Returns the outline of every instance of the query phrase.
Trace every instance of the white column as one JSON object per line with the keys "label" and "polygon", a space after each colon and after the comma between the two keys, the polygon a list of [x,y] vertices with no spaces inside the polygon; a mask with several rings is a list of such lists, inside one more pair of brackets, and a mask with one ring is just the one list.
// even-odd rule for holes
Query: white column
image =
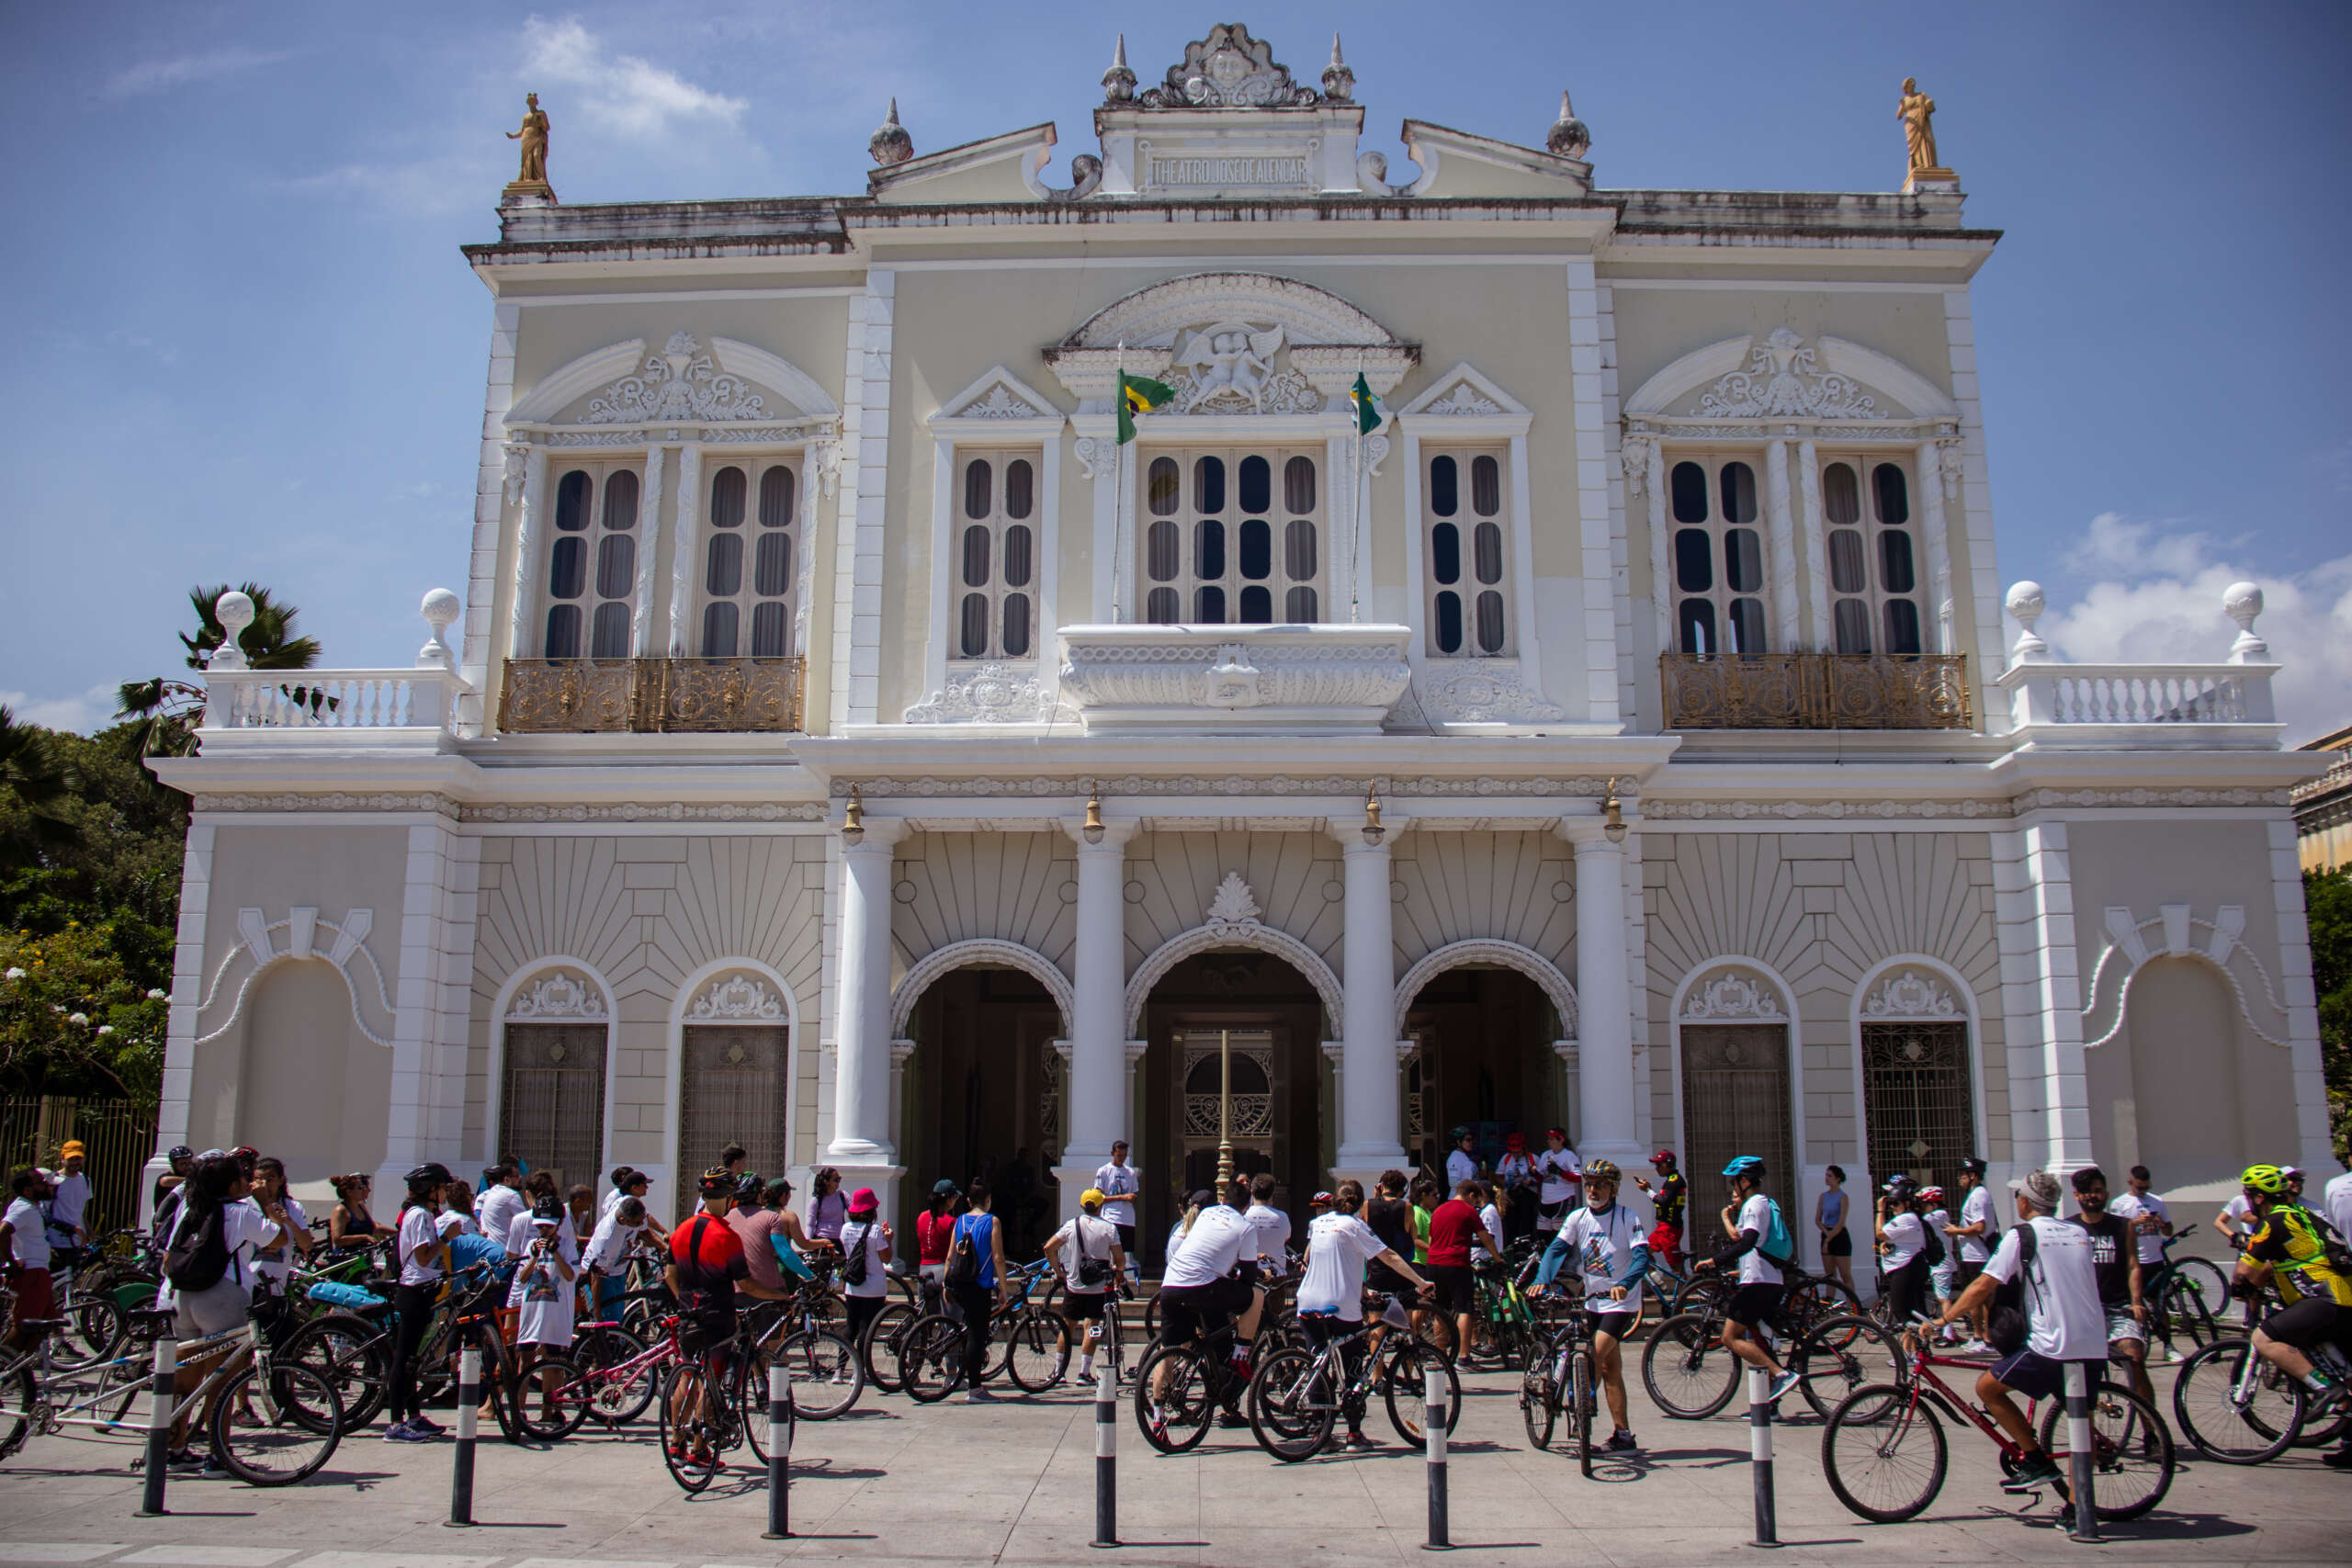
{"label": "white column", "polygon": [[1589,1162],[1598,1156],[1637,1168],[1646,1156],[1637,1141],[1639,1124],[1634,1095],[1632,1003],[1622,845],[1609,840],[1598,817],[1566,820],[1562,829],[1575,846],[1576,868],[1578,1108],[1581,1119],[1580,1156]]}
{"label": "white column", "polygon": [[1798,575],[1793,539],[1794,525],[1788,498],[1789,442],[1776,439],[1767,446],[1766,506],[1770,527],[1770,570],[1772,581],[1776,635],[1771,640],[1777,650],[1792,651],[1802,647]]}
{"label": "white column", "polygon": [[[862,842],[843,845],[835,1040],[837,1057],[833,1136],[826,1151],[828,1163],[875,1174],[865,1184],[877,1186],[900,1175],[889,1118],[891,1104],[891,924],[894,846],[907,830],[902,820],[867,816]],[[856,1186],[844,1168],[844,1186]]]}
{"label": "white column", "polygon": [[2009,1040],[2014,1166],[2020,1170],[2041,1164],[2064,1176],[2092,1161],[2077,947],[2066,823],[2047,820],[1994,837],[1996,931],[2003,955],[2005,1020]]}
{"label": "white column", "polygon": [[1342,951],[1342,1061],[1340,1140],[1333,1179],[1352,1178],[1368,1182],[1383,1169],[1405,1163],[1400,1139],[1400,1081],[1396,1048],[1393,909],[1388,841],[1404,827],[1392,814],[1385,837],[1379,843],[1364,843],[1361,818],[1330,818],[1328,828],[1344,847],[1344,923]]}
{"label": "white column", "polygon": [[484,693],[489,687],[491,640],[498,597],[497,562],[503,541],[505,509],[510,500],[504,418],[512,405],[515,352],[522,306],[511,300],[494,305],[479,460],[472,550],[463,623],[461,669],[473,692],[460,700],[462,733],[478,734],[483,718]]}
{"label": "white column", "polygon": [[636,657],[650,658],[661,655],[652,628],[660,538],[661,494],[664,463],[664,448],[656,445],[648,446],[641,477],[638,547],[639,551],[632,622],[631,649]]}
{"label": "white column", "polygon": [[[1819,484],[1819,464],[1816,443],[1809,439],[1798,445],[1799,481],[1805,547],[1804,573],[1813,648],[1826,651],[1835,647],[1829,621],[1829,573],[1826,557],[1825,516]],[[1792,648],[1804,646],[1792,638]]]}
{"label": "white column", "polygon": [[1088,843],[1078,821],[1064,822],[1077,841],[1078,867],[1070,1063],[1066,1083],[1066,1136],[1058,1172],[1064,1218],[1076,1214],[1077,1198],[1109,1157],[1111,1142],[1127,1135],[1129,1072],[1124,1011],[1126,977],[1124,922],[1125,846],[1138,826],[1132,820],[1105,822],[1100,842]]}
{"label": "white column", "polygon": [[669,648],[671,658],[687,658],[698,644],[691,633],[695,597],[692,586],[695,575],[701,484],[702,446],[690,443],[681,449],[673,545]]}
{"label": "white column", "polygon": [[1949,654],[1957,651],[1954,641],[1954,609],[1940,445],[1936,440],[1921,441],[1916,448],[1919,491],[1922,504],[1921,520],[1931,600],[1937,626],[1933,651]]}
{"label": "white column", "polygon": [[203,998],[208,953],[205,935],[216,827],[198,814],[190,822],[184,858],[164,1066],[162,1072],[154,1152],[141,1173],[139,1220],[144,1225],[151,1219],[154,1179],[169,1170],[163,1151],[187,1140],[198,1007]]}
{"label": "white column", "polygon": [[533,627],[536,581],[544,566],[537,556],[547,525],[543,515],[547,486],[548,453],[544,447],[532,446],[526,457],[526,474],[519,518],[511,600],[508,657],[525,659],[538,642]]}
{"label": "white column", "polygon": [[1629,489],[1644,497],[1657,653],[1675,649],[1672,606],[1672,583],[1666,515],[1665,466],[1661,442],[1653,436],[1627,436],[1621,450],[1621,461]]}

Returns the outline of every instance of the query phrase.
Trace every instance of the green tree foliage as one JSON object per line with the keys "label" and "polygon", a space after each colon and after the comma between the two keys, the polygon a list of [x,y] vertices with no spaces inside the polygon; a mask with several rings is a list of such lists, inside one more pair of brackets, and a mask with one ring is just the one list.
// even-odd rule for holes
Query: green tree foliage
{"label": "green tree foliage", "polygon": [[169,1002],[162,987],[141,987],[114,944],[115,931],[70,921],[62,931],[43,937],[17,929],[0,932],[0,1089],[23,1094],[54,1093],[151,1100],[159,1092]]}
{"label": "green tree foliage", "polygon": [[39,863],[42,853],[71,840],[74,830],[61,808],[73,788],[73,777],[58,758],[48,732],[39,727],[17,723],[10,709],[0,705],[0,874]]}
{"label": "green tree foliage", "polygon": [[2340,1160],[2352,1154],[2352,867],[2305,873],[2304,881],[2315,989],[2317,994],[2324,1073],[2328,1090],[2335,1150]]}
{"label": "green tree foliage", "polygon": [[[197,749],[196,730],[202,722],[204,688],[191,682],[159,675],[146,680],[123,682],[119,689],[118,716],[132,721],[124,741],[140,756],[192,754]],[[238,588],[253,602],[254,616],[237,639],[250,667],[258,670],[300,670],[314,667],[322,650],[318,639],[295,635],[298,607],[279,602],[263,586],[247,581]],[[189,600],[198,620],[195,632],[180,634],[188,669],[201,670],[228,637],[215,612],[219,600],[232,589],[221,584],[190,589]],[[298,701],[306,694],[300,687],[291,689]]]}

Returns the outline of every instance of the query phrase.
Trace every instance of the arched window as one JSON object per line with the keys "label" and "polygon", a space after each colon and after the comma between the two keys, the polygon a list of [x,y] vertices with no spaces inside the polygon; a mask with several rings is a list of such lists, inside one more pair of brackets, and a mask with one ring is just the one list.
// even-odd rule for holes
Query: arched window
{"label": "arched window", "polygon": [[797,457],[731,458],[718,466],[709,478],[707,535],[703,546],[701,654],[703,658],[778,658],[791,655],[797,556],[803,546],[804,503]]}
{"label": "arched window", "polygon": [[960,471],[950,549],[953,604],[948,657],[956,659],[1027,659],[1035,656],[1037,561],[1037,474],[1042,457],[1038,448],[956,452]]}
{"label": "arched window", "polygon": [[1318,622],[1323,609],[1320,580],[1322,500],[1317,453],[1219,449],[1159,454],[1152,457],[1144,474],[1140,563],[1145,620],[1154,624],[1259,624]]}
{"label": "arched window", "polygon": [[1505,448],[1428,447],[1423,456],[1425,591],[1429,653],[1437,657],[1495,657],[1515,653],[1515,630],[1509,603],[1509,522],[1503,513]]}
{"label": "arched window", "polygon": [[1671,462],[1668,484],[1670,513],[1668,557],[1678,650],[1690,655],[1757,654],[1770,649],[1765,599],[1764,540],[1758,478],[1759,456],[1747,453],[1678,453]]}
{"label": "arched window", "polygon": [[637,526],[641,490],[638,468],[617,464],[565,464],[555,479],[553,518],[547,572],[548,606],[543,627],[542,656],[548,659],[623,659],[630,656],[639,541]]}
{"label": "arched window", "polygon": [[[1939,1184],[1957,1193],[1960,1162],[1974,1151],[1970,1038],[1965,1016],[1951,1016],[1940,1009],[1871,1019],[1860,1025],[1860,1048],[1869,1163],[1872,1183],[1906,1172],[1924,1184]],[[1951,1002],[1944,981],[1909,975],[1891,977],[1873,989],[1892,996],[1885,987],[1905,983],[1942,994],[1946,1007]]]}
{"label": "arched window", "polygon": [[1906,463],[1894,457],[1856,454],[1824,457],[1820,482],[1830,591],[1833,647],[1838,654],[1917,654],[1926,651],[1923,621],[1923,569],[1912,508],[1910,478]]}

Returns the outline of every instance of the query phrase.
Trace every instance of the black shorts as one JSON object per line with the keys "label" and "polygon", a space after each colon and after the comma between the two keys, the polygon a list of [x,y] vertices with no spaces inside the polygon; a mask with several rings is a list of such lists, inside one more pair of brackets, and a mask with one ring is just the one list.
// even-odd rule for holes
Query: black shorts
{"label": "black shorts", "polygon": [[1749,1330],[1758,1329],[1778,1307],[1784,1292],[1784,1286],[1779,1283],[1758,1282],[1741,1285],[1734,1292],[1725,1308],[1725,1317]]}
{"label": "black shorts", "polygon": [[1612,1311],[1591,1314],[1591,1325],[1595,1335],[1605,1334],[1621,1342],[1628,1337],[1639,1321],[1638,1312]]}
{"label": "black shorts", "polygon": [[1136,1227],[1133,1224],[1114,1224],[1123,1256],[1132,1262],[1136,1256]]}
{"label": "black shorts", "polygon": [[2270,1315],[2262,1324],[2263,1331],[2273,1339],[2308,1352],[2324,1342],[2332,1342],[2352,1355],[2352,1312],[2324,1296],[2307,1296],[2294,1304]]}
{"label": "black shorts", "polygon": [[1409,1305],[1418,1301],[1418,1291],[1401,1275],[1386,1265],[1374,1261],[1367,1262],[1364,1282],[1365,1291],[1396,1296]]}
{"label": "black shorts", "polygon": [[737,1325],[736,1313],[730,1304],[689,1311],[681,1325],[680,1338],[682,1347],[688,1354],[698,1354],[711,1349],[733,1338]]}
{"label": "black shorts", "polygon": [[1852,1252],[1852,1241],[1850,1231],[1841,1228],[1826,1238],[1823,1250],[1825,1257],[1849,1257]]}
{"label": "black shorts", "polygon": [[1254,1294],[1249,1282],[1228,1276],[1203,1285],[1162,1289],[1159,1293],[1161,1341],[1170,1346],[1187,1343],[1202,1335],[1217,1331],[1250,1307]]}
{"label": "black shorts", "polygon": [[[1996,1360],[1988,1371],[1993,1379],[2012,1390],[2037,1401],[2053,1398],[2063,1394],[2065,1362],[2042,1356],[2029,1349],[2020,1349]],[[2086,1386],[2096,1385],[2104,1372],[2105,1360],[2086,1363]]]}
{"label": "black shorts", "polygon": [[1428,1264],[1419,1270],[1436,1286],[1432,1304],[1439,1310],[1460,1314],[1475,1311],[1476,1294],[1474,1271],[1470,1266]]}
{"label": "black shorts", "polygon": [[1962,1292],[1983,1272],[1985,1265],[1984,1261],[1955,1260],[1955,1298]]}
{"label": "black shorts", "polygon": [[1909,1326],[1913,1314],[1927,1304],[1928,1287],[1928,1266],[1925,1254],[1919,1254],[1903,1266],[1883,1275],[1883,1292],[1889,1303],[1890,1322],[1899,1326]]}
{"label": "black shorts", "polygon": [[1069,1321],[1101,1320],[1104,1314],[1108,1293],[1105,1290],[1089,1292],[1066,1290],[1061,1296],[1060,1304],[1061,1314]]}

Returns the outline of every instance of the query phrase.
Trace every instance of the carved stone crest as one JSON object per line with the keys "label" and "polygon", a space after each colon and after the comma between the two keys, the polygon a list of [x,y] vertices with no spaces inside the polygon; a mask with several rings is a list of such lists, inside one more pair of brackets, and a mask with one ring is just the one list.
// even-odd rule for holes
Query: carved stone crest
{"label": "carved stone crest", "polygon": [[1313,412],[1321,408],[1324,398],[1295,367],[1276,368],[1276,358],[1285,345],[1284,327],[1227,320],[1191,331],[1182,340],[1171,359],[1170,377],[1176,387],[1176,412],[1233,412],[1263,413]]}
{"label": "carved stone crest", "polygon": [[530,985],[516,995],[510,1005],[509,1017],[537,1021],[571,1020],[602,1021],[607,1014],[602,994],[575,975],[559,971]]}
{"label": "carved stone crest", "polygon": [[1252,38],[1243,24],[1222,24],[1213,27],[1204,39],[1188,45],[1182,62],[1169,69],[1164,84],[1146,90],[1136,99],[1146,108],[1263,108],[1315,107],[1326,101],[1323,94],[1295,83],[1286,67],[1273,62],[1269,43]]}
{"label": "carved stone crest", "polygon": [[671,422],[769,420],[763,400],[740,378],[723,372],[711,354],[701,349],[695,334],[683,330],[673,334],[662,351],[649,354],[639,371],[612,383],[591,400],[585,423],[643,423]]}
{"label": "carved stone crest", "polygon": [[1261,918],[1260,907],[1249,884],[1238,872],[1228,872],[1221,881],[1206,912],[1207,924],[1257,924]]}
{"label": "carved stone crest", "polygon": [[1712,1021],[1732,1020],[1779,1021],[1785,1016],[1776,995],[1760,978],[1740,970],[1727,968],[1696,985],[1686,998],[1680,1017],[1686,1021]]}
{"label": "carved stone crest", "polygon": [[1956,1019],[1962,1016],[1961,1007],[1947,987],[1931,976],[1911,969],[1893,973],[1863,1001],[1863,1016],[1872,1019],[1907,1018]]}
{"label": "carved stone crest", "polygon": [[786,1016],[782,1001],[755,977],[736,974],[715,982],[690,1008],[690,1017],[699,1021],[780,1021]]}
{"label": "carved stone crest", "polygon": [[1033,667],[995,662],[952,671],[944,687],[904,712],[903,722],[910,724],[1025,724],[1078,721],[1077,712],[1054,701],[1043,688]]}
{"label": "carved stone crest", "polygon": [[1724,376],[1700,400],[1702,418],[1776,418],[1867,419],[1879,417],[1873,399],[1860,392],[1849,378],[1818,369],[1817,352],[1791,329],[1781,325],[1750,352],[1748,367]]}

